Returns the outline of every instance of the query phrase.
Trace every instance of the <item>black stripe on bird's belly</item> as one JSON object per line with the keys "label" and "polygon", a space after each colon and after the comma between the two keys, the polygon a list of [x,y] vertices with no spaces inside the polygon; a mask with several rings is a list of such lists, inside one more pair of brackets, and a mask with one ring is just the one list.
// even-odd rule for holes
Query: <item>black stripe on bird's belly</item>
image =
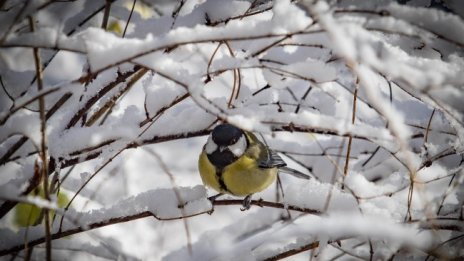
{"label": "black stripe on bird's belly", "polygon": [[231,195],[232,193],[227,187],[227,186],[224,181],[223,177],[222,173],[223,174],[222,170],[217,170],[216,172],[216,176],[218,180],[218,181],[221,191],[230,193]]}
{"label": "black stripe on bird's belly", "polygon": [[221,152],[218,150],[214,151],[212,154],[208,154],[207,156],[210,162],[215,166],[216,170],[216,176],[220,187],[222,191],[231,193],[224,181],[223,176],[223,171],[226,166],[232,163],[238,159],[234,154],[227,149],[226,149]]}

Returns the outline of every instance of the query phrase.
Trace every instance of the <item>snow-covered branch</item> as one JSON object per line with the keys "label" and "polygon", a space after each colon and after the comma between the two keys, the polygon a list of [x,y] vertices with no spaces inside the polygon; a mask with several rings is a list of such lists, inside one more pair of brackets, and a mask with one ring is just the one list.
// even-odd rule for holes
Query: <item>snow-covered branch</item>
{"label": "snow-covered branch", "polygon": [[[462,254],[464,158],[464,38],[463,5],[457,1],[296,1],[286,0],[86,1],[19,1],[0,1],[0,187],[2,198],[0,203],[1,253],[25,256],[50,251],[57,260],[68,235],[87,234],[93,228],[100,239],[92,246],[81,244],[75,255],[94,255],[97,248],[114,249],[140,259],[260,259],[276,260],[283,257],[333,259],[346,257],[363,259],[416,258],[460,258]],[[211,206],[198,174],[197,161],[207,134],[219,122],[228,122],[248,131],[252,131],[292,167],[314,177],[308,182],[281,175],[276,185],[253,197],[251,211],[239,212],[240,198],[217,199]],[[52,241],[41,249],[45,234],[42,219],[49,219],[48,211],[57,215],[50,229]],[[180,189],[189,203],[181,209],[173,192]],[[191,236],[187,243],[171,236],[183,232]],[[176,222],[162,222],[187,216],[181,230]],[[153,223],[141,217],[155,216],[159,221]],[[74,243],[82,239],[73,236]]]}

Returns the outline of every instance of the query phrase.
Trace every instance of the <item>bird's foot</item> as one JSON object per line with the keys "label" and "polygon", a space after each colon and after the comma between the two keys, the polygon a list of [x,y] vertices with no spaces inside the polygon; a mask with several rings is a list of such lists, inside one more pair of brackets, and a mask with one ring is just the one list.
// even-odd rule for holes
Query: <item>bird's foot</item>
{"label": "bird's foot", "polygon": [[214,211],[214,203],[216,200],[218,198],[223,195],[223,193],[219,193],[213,196],[207,198],[210,200],[210,201],[212,205],[212,209],[210,211],[206,212],[211,215]]}
{"label": "bird's foot", "polygon": [[240,208],[242,210],[240,211],[245,211],[250,209],[251,205],[252,196],[251,194],[247,196],[243,199],[242,206],[244,207]]}

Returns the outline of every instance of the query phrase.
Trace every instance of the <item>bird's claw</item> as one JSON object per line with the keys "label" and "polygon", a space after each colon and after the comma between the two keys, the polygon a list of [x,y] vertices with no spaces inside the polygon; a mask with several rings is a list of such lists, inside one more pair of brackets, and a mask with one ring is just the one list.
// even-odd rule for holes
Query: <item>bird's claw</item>
{"label": "bird's claw", "polygon": [[210,200],[212,206],[211,210],[207,212],[210,216],[214,211],[214,203],[218,197],[222,196],[223,194],[221,193],[219,193],[215,195],[207,198],[209,199],[207,200]]}
{"label": "bird's claw", "polygon": [[245,211],[250,209],[251,205],[251,203],[252,195],[249,195],[245,197],[242,203],[243,208],[240,208],[241,211]]}

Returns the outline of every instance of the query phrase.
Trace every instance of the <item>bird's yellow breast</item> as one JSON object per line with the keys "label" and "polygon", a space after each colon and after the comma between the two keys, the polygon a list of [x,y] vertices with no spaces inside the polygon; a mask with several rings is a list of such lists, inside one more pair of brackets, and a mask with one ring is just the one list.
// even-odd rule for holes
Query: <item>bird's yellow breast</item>
{"label": "bird's yellow breast", "polygon": [[228,166],[221,173],[224,184],[226,187],[227,191],[223,190],[220,184],[218,175],[216,173],[216,169],[213,164],[209,161],[207,156],[204,152],[200,155],[199,162],[199,168],[201,177],[204,184],[222,193],[226,193],[238,196],[246,196],[264,190],[275,181],[277,173],[277,168],[268,168],[264,169],[258,167],[256,160],[246,155],[244,155]]}
{"label": "bird's yellow breast", "polygon": [[221,192],[219,182],[216,176],[216,169],[212,163],[209,160],[204,150],[200,155],[199,162],[199,168],[201,179],[202,177],[203,184],[214,189],[219,192]]}

